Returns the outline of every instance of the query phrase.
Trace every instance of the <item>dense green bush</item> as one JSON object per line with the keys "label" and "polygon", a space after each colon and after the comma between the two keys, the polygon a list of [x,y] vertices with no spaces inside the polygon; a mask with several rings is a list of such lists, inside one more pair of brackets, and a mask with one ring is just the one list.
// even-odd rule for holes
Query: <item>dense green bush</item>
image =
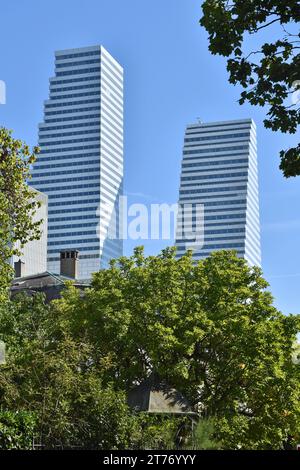
{"label": "dense green bush", "polygon": [[0,411],[0,450],[17,449],[32,449],[33,444],[34,432],[36,424],[36,420],[33,414],[23,411],[16,412],[8,411]]}

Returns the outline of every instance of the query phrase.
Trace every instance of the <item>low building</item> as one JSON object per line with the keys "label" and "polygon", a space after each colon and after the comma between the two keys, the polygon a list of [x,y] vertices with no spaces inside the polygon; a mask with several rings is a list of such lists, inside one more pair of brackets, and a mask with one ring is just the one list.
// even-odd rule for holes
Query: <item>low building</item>
{"label": "low building", "polygon": [[72,281],[74,286],[82,291],[90,286],[89,281],[78,281],[78,274],[79,252],[76,250],[65,250],[60,253],[60,274],[52,273],[45,270],[44,272],[26,276],[15,277],[11,287],[11,296],[13,297],[19,293],[23,292],[31,296],[39,292],[44,293],[46,298],[46,302],[50,302],[52,300],[60,298],[63,290],[65,288],[68,281]]}
{"label": "low building", "polygon": [[41,232],[41,237],[37,240],[32,240],[25,244],[22,249],[19,242],[16,243],[16,248],[21,251],[21,256],[12,256],[11,262],[15,270],[15,277],[19,277],[30,276],[45,272],[47,269],[47,229],[48,207],[48,197],[44,194],[32,188],[31,188],[35,195],[36,201],[40,203],[40,207],[37,209],[32,221],[35,222],[42,221],[40,226]]}

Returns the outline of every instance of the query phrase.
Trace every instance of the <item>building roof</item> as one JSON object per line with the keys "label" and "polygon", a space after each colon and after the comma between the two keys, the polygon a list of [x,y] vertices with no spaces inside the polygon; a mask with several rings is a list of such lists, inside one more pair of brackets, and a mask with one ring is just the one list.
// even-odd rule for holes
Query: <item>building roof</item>
{"label": "building roof", "polygon": [[139,385],[129,391],[127,400],[129,407],[136,411],[142,411],[155,414],[162,413],[188,415],[197,415],[193,411],[187,399],[179,392],[175,389],[169,386],[166,382],[161,380],[153,373],[149,378],[144,381]]}
{"label": "building roof", "polygon": [[24,292],[29,295],[33,295],[37,292],[43,292],[46,296],[46,300],[49,301],[60,297],[62,291],[65,287],[67,281],[73,281],[75,287],[82,289],[89,287],[89,281],[84,281],[75,280],[66,276],[55,274],[48,271],[34,275],[16,278],[12,281],[11,292],[12,296],[13,296],[20,292]]}

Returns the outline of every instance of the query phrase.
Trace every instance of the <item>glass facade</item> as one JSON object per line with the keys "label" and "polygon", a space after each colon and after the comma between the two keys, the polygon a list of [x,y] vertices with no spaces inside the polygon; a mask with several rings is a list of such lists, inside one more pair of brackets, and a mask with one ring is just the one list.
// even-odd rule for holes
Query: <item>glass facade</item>
{"label": "glass facade", "polygon": [[124,242],[118,238],[111,238],[111,225],[119,225],[119,197],[123,192],[123,69],[101,45],[55,52],[55,76],[50,79],[50,97],[44,104],[44,120],[39,127],[39,144],[41,151],[33,168],[31,185],[49,196],[48,227],[48,270],[59,274],[60,266],[60,249],[75,249],[79,251],[79,279],[89,279],[92,273],[108,266],[109,260],[122,255]]}
{"label": "glass facade", "polygon": [[[252,265],[261,266],[259,210],[256,135],[256,127],[254,122],[250,119],[211,123],[200,123],[188,125],[185,133],[179,195],[179,211],[177,223],[177,235],[176,239],[177,257],[182,256],[192,240],[191,233],[197,238],[197,229],[201,230],[203,238],[203,247],[193,251],[194,260],[198,260],[208,256],[213,250],[230,249],[236,250],[239,256],[244,258]],[[197,227],[195,212],[197,204],[201,204],[204,209],[204,227]],[[184,204],[190,205],[190,211],[191,215],[185,218],[184,213]],[[189,232],[188,237],[183,236]]]}

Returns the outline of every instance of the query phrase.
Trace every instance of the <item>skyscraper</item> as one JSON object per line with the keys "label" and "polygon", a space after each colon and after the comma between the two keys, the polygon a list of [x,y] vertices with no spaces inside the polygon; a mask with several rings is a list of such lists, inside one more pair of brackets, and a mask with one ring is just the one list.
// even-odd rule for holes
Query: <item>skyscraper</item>
{"label": "skyscraper", "polygon": [[[226,249],[236,250],[239,256],[244,258],[252,265],[260,266],[261,262],[257,163],[256,128],[255,123],[250,119],[222,122],[188,124],[185,134],[179,196],[179,210],[177,222],[176,244],[178,257],[182,256],[193,237],[197,237],[197,230],[203,231],[203,245],[198,249],[194,249],[193,256],[196,261],[208,256],[212,251]],[[204,211],[204,226],[197,226],[195,211],[197,205],[202,206]],[[184,205],[190,206],[190,215],[184,216]],[[191,239],[191,233],[186,236],[189,230],[194,233]]]}
{"label": "skyscraper", "polygon": [[[79,279],[89,279],[92,273],[106,267],[110,259],[122,255],[123,246],[121,239],[113,239],[108,235],[112,224],[119,227],[119,198],[123,190],[123,69],[111,55],[101,46],[94,46],[55,52],[55,76],[50,79],[50,97],[44,104],[44,121],[39,127],[39,144],[41,151],[33,168],[31,185],[48,195],[48,271],[59,272],[61,250],[71,249],[79,251]],[[116,217],[112,214],[116,209]]]}

